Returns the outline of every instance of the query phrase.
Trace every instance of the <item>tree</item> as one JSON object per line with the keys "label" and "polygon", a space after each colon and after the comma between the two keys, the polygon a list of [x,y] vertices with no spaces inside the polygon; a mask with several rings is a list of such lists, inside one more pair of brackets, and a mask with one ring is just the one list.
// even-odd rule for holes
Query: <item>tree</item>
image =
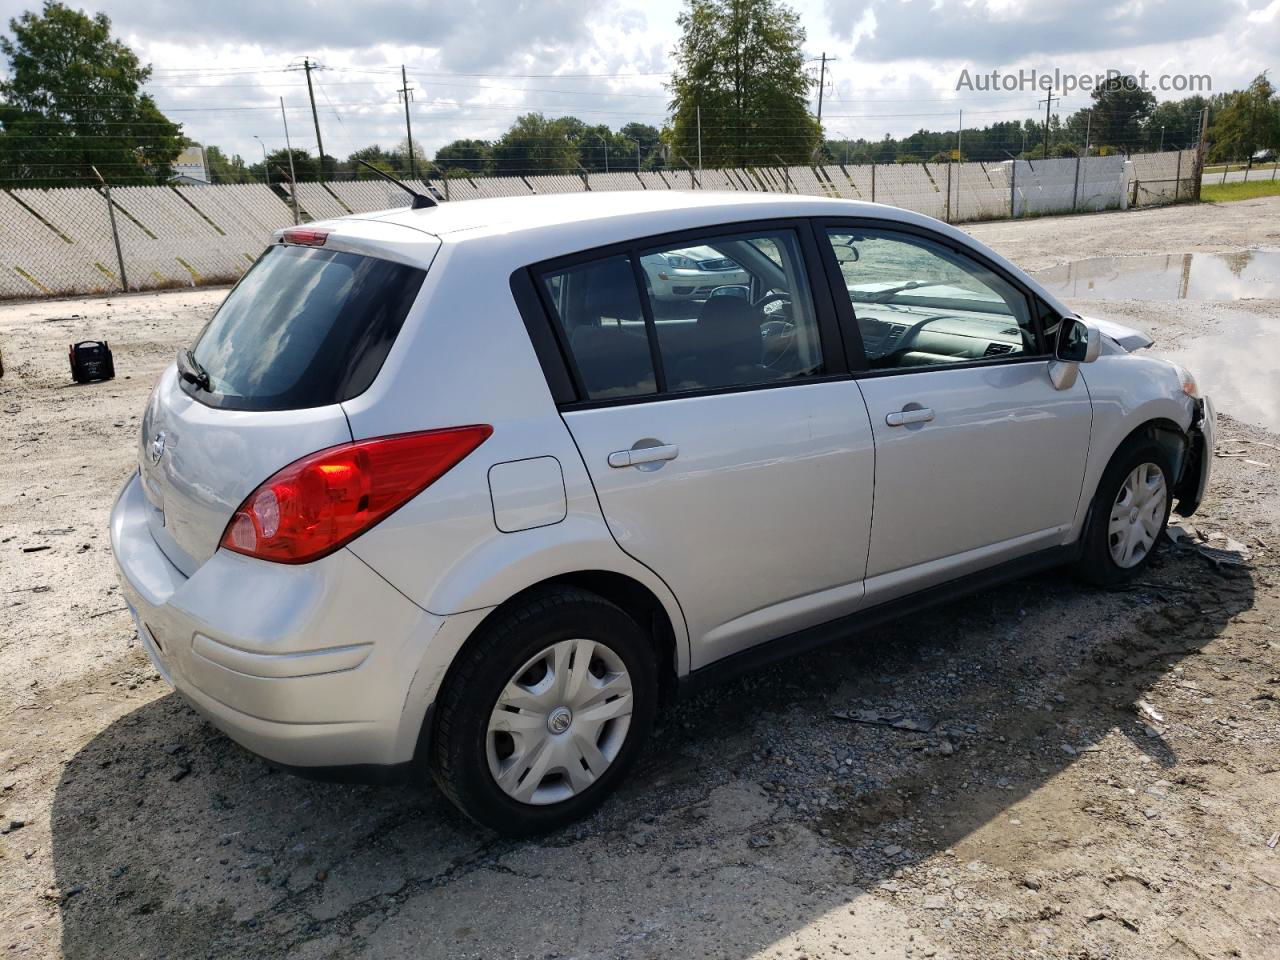
{"label": "tree", "polygon": [[1141,87],[1136,78],[1129,76],[1112,76],[1094,90],[1091,96],[1094,101],[1091,142],[1120,148],[1127,153],[1133,148],[1142,144],[1144,124],[1155,110],[1156,100],[1154,93]]}
{"label": "tree", "polygon": [[436,150],[434,161],[435,165],[448,174],[467,173],[474,175],[486,175],[492,171],[493,163],[493,146],[489,141],[476,139],[458,139]]}
{"label": "tree", "polygon": [[549,120],[539,112],[519,116],[512,126],[493,146],[492,152],[497,172],[513,174],[531,173],[538,174],[576,172],[578,158],[578,141],[586,125],[576,118],[568,117]]}
{"label": "tree", "polygon": [[677,64],[670,83],[675,152],[691,164],[696,163],[701,126],[701,155],[704,166],[717,167],[808,162],[821,142],[821,130],[807,108],[811,81],[805,73],[801,48],[806,36],[796,13],[778,0],[688,0],[677,21],[683,33],[674,54]]}
{"label": "tree", "polygon": [[1280,148],[1280,100],[1265,71],[1256,77],[1245,91],[1236,91],[1227,95],[1225,102],[1215,113],[1209,133],[1212,144],[1209,154],[1212,161],[1243,160],[1261,150]]}
{"label": "tree", "polygon": [[[264,174],[264,168],[261,162],[256,163],[247,168],[252,182],[269,182],[273,185],[288,181],[290,174],[290,152],[283,148],[271,152],[267,158],[269,177]],[[298,183],[318,180],[319,168],[318,159],[302,148],[293,148],[293,173]],[[333,170],[337,164],[336,159],[326,155],[326,167]]]}
{"label": "tree", "polygon": [[[662,166],[662,141],[661,132],[654,126],[638,122],[632,122],[623,126],[619,132],[620,136],[627,141],[629,149],[633,151],[639,143],[642,169],[654,169]],[[623,165],[619,164],[620,169],[626,169]]]}
{"label": "tree", "polygon": [[32,185],[94,181],[91,165],[113,184],[164,183],[172,174],[171,165],[184,145],[180,126],[168,120],[141,87],[150,77],[150,67],[143,65],[129,47],[112,37],[110,19],[101,13],[92,17],[52,0],[46,0],[39,15],[28,11],[8,22],[12,36],[0,37],[0,50],[9,61],[9,77],[0,82],[0,94],[6,105],[4,132],[0,137],[0,179]]}
{"label": "tree", "polygon": [[[400,176],[399,158],[393,153],[375,144],[358,149],[349,155],[343,166],[354,180],[371,180],[382,179],[358,161],[363,161],[388,174]],[[301,180],[302,174],[299,169],[298,175]]]}
{"label": "tree", "polygon": [[1146,149],[1150,151],[1160,150],[1162,143],[1165,150],[1192,148],[1199,142],[1202,110],[1209,104],[1205,98],[1197,95],[1174,101],[1166,101],[1157,105],[1146,123]]}
{"label": "tree", "polygon": [[220,184],[231,183],[242,183],[251,182],[246,164],[242,157],[238,154],[228,158],[224,152],[217,146],[212,144],[203,148],[206,170],[211,182]]}

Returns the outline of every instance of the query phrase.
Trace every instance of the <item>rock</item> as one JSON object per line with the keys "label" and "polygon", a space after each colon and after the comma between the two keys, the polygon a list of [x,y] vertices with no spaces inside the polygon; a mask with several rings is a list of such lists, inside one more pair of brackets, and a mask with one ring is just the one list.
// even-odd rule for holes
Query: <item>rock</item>
{"label": "rock", "polygon": [[888,858],[892,858],[897,856],[902,853],[903,849],[900,845],[892,844],[884,847],[882,850],[883,855]]}
{"label": "rock", "polygon": [[946,898],[940,895],[931,895],[925,897],[923,903],[923,908],[927,910],[942,910],[946,908],[948,902]]}

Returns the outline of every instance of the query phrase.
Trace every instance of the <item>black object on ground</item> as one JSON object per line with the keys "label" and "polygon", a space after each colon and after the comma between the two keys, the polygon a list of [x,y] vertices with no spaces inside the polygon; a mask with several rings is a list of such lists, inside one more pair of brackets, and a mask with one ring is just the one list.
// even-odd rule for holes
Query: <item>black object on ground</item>
{"label": "black object on ground", "polygon": [[79,383],[113,379],[115,375],[112,353],[106,341],[83,341],[71,345],[69,349],[70,366],[73,380]]}

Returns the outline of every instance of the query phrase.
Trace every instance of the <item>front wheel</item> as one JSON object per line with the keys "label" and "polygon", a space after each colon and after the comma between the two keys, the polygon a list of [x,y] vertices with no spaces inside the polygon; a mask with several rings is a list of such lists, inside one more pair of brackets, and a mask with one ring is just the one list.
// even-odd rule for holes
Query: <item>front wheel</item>
{"label": "front wheel", "polygon": [[651,644],[637,623],[618,607],[594,594],[573,588],[556,588],[532,596],[499,613],[461,653],[440,696],[432,735],[431,766],[438,785],[463,813],[497,832],[517,836],[551,830],[578,818],[598,806],[623,777],[652,727],[658,692],[657,669]]}
{"label": "front wheel", "polygon": [[1100,481],[1084,536],[1082,554],[1076,565],[1076,572],[1090,582],[1104,586],[1116,586],[1133,580],[1145,569],[1163,535],[1170,514],[1173,467],[1167,450],[1147,437],[1126,444],[1113,458]]}

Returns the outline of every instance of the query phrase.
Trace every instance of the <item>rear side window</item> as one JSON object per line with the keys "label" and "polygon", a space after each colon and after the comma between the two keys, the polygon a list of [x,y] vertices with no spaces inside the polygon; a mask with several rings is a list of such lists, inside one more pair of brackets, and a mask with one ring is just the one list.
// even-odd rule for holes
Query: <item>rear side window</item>
{"label": "rear side window", "polygon": [[353,398],[366,390],[378,373],[424,280],[424,270],[384,260],[345,252],[273,244],[232,291],[198,339],[191,353],[208,378],[209,389],[194,394],[214,406],[248,410],[286,410],[328,405]]}
{"label": "rear side window", "polygon": [[542,279],[545,294],[571,350],[589,399],[598,400],[641,396],[656,393],[657,386],[647,329],[630,257],[615,256],[547,274]]}

